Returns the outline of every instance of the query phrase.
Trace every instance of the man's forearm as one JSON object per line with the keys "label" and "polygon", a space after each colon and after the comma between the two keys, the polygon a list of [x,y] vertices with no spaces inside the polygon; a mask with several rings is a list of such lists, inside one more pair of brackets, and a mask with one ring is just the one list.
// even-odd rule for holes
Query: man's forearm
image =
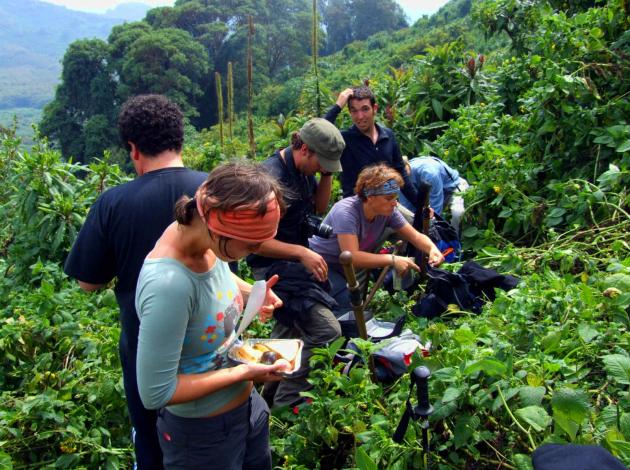
{"label": "man's forearm", "polygon": [[269,240],[263,243],[255,254],[271,258],[279,259],[300,260],[307,248],[300,245],[288,243],[273,239],[274,240]]}
{"label": "man's forearm", "polygon": [[326,113],[323,118],[334,124],[336,123],[336,119],[341,111],[341,108],[336,104],[335,104],[331,106],[331,107]]}
{"label": "man's forearm", "polygon": [[330,199],[332,186],[332,175],[324,175],[322,174],[320,178],[315,196],[315,212],[319,215],[324,213],[328,207]]}

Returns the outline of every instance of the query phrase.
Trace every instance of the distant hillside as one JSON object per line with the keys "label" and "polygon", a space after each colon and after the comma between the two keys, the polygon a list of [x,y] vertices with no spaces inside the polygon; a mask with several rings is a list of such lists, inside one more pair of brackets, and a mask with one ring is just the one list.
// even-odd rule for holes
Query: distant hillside
{"label": "distant hillside", "polygon": [[73,41],[80,38],[106,38],[114,25],[122,23],[122,19],[74,11],[67,8],[33,0],[0,0],[0,110],[17,107],[30,108],[40,108],[51,99],[61,70],[60,61],[68,45]]}

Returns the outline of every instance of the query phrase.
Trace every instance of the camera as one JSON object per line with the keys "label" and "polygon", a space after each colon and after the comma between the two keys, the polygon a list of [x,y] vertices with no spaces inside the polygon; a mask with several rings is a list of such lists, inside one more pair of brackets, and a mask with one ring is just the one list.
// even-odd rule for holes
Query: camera
{"label": "camera", "polygon": [[330,238],[333,233],[333,229],[330,225],[323,223],[322,219],[314,215],[306,215],[304,221],[304,225],[308,234],[308,237],[315,235],[326,239]]}

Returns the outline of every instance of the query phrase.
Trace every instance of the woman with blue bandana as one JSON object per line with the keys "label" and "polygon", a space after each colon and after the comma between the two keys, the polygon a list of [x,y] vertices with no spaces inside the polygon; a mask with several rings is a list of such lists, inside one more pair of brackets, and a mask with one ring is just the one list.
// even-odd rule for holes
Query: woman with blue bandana
{"label": "woman with blue bandana", "polygon": [[388,254],[374,253],[379,247],[386,229],[391,229],[400,237],[428,255],[428,264],[434,267],[439,266],[444,260],[443,255],[428,237],[414,229],[399,212],[397,205],[399,189],[404,184],[400,174],[394,169],[382,163],[364,168],[359,175],[354,190],[356,195],[341,200],[334,205],[323,222],[333,227],[333,235],[327,239],[316,236],[309,238],[310,248],[321,255],[329,265],[329,276],[332,286],[331,294],[339,304],[339,312],[343,313],[351,308],[350,300],[342,267],[339,263],[339,256],[342,251],[351,251],[354,266],[359,269],[370,269],[391,266],[403,277],[410,269],[420,271],[412,258]]}

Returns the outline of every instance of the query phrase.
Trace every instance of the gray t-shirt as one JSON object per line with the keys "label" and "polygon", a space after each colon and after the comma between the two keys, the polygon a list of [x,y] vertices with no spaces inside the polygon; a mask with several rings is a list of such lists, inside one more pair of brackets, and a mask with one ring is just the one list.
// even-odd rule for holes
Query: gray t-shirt
{"label": "gray t-shirt", "polygon": [[332,268],[341,270],[338,259],[341,252],[337,236],[339,234],[353,234],[357,236],[359,243],[359,250],[367,252],[372,252],[378,248],[378,243],[386,228],[390,228],[396,231],[402,228],[407,223],[396,207],[390,216],[377,216],[371,221],[366,220],[361,201],[356,195],[341,200],[334,205],[323,222],[333,227],[333,234],[328,240],[315,235],[309,239],[309,245],[311,249],[321,255]]}
{"label": "gray t-shirt", "polygon": [[[139,276],[136,294],[136,307],[140,321],[137,360],[137,377],[140,396],[146,408],[157,409],[166,406],[175,392],[178,374],[195,374],[228,367],[226,353],[221,354],[216,351],[234,331],[235,325],[243,310],[243,298],[227,263],[217,259],[214,266],[206,273],[195,273],[175,259],[161,258],[156,259],[146,259]],[[190,402],[167,406],[168,410],[177,416],[193,418],[207,416],[221,408],[245,390],[248,382],[239,382]]]}

